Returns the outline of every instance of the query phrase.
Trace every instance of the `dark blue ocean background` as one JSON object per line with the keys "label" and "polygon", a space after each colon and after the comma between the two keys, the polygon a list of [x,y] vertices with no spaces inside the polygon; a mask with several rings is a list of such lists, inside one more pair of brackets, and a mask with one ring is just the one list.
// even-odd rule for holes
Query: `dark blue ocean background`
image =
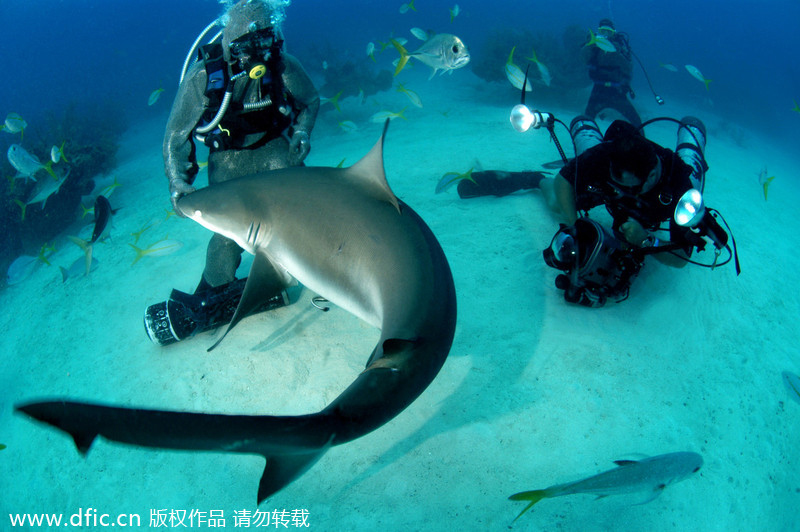
{"label": "dark blue ocean background", "polygon": [[[310,44],[330,44],[340,53],[362,56],[366,41],[384,40],[390,34],[408,36],[409,27],[434,28],[456,32],[468,45],[474,58],[481,55],[488,29],[517,28],[549,32],[558,37],[567,25],[595,28],[600,18],[612,16],[619,29],[630,34],[632,47],[644,64],[658,93],[667,101],[710,98],[717,113],[744,127],[757,129],[786,141],[790,148],[799,115],[791,113],[792,99],[800,99],[800,66],[794,54],[800,47],[797,22],[800,18],[800,3],[784,0],[759,3],[742,0],[698,2],[689,0],[653,1],[612,1],[564,0],[556,2],[460,1],[461,13],[451,26],[448,11],[453,2],[418,0],[417,12],[398,13],[401,2],[295,0],[287,10],[285,31],[288,47],[302,59]],[[134,110],[131,119],[140,114],[140,102],[159,86],[171,89],[177,84],[180,66],[192,41],[204,26],[221,13],[221,5],[209,0],[136,1],[46,0],[29,1],[1,0],[0,4],[2,67],[0,94],[3,112],[16,111],[31,122],[43,110],[86,99],[113,99]],[[681,68],[686,63],[698,66],[706,77],[713,80],[709,94]],[[633,85],[640,99],[652,98],[641,71],[636,67]],[[659,62],[676,64],[680,70],[679,75],[659,67]]]}

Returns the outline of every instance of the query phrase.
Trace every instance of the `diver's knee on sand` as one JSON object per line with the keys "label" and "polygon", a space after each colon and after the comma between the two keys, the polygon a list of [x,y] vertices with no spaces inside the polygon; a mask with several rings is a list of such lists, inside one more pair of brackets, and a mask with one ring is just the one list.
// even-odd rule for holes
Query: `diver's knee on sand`
{"label": "diver's knee on sand", "polygon": [[216,287],[229,283],[234,280],[236,271],[241,261],[241,255],[243,251],[234,241],[220,235],[216,233],[211,239],[208,246],[206,258],[206,265],[203,274],[203,280],[212,287]]}

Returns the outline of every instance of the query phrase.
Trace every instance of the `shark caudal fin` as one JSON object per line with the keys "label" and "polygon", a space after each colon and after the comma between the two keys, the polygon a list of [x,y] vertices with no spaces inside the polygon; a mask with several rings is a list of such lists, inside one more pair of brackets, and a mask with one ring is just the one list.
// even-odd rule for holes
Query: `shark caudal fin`
{"label": "shark caudal fin", "polygon": [[314,414],[306,416],[245,416],[134,409],[66,401],[46,401],[16,405],[15,410],[39,421],[60,429],[71,436],[79,452],[85,456],[98,436],[117,442],[155,448],[228,452],[261,455],[267,460],[258,486],[257,499],[259,503],[283,488],[300,476],[316,463],[334,443],[335,431],[331,414]]}
{"label": "shark caudal fin", "polygon": [[519,519],[524,514],[538,502],[542,499],[548,496],[547,490],[535,490],[531,491],[521,492],[510,496],[509,500],[518,501],[516,500],[531,501],[517,516],[512,523]]}
{"label": "shark caudal fin", "polygon": [[303,474],[309,469],[325,454],[332,444],[333,438],[332,435],[327,444],[321,448],[295,454],[284,454],[266,455],[266,465],[259,483],[257,499],[258,504],[277,492]]}

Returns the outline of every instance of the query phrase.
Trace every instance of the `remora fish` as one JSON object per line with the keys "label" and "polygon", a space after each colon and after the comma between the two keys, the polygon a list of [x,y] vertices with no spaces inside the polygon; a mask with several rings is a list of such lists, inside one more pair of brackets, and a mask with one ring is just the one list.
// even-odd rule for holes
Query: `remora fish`
{"label": "remora fish", "polygon": [[439,71],[451,71],[465,66],[470,60],[469,52],[460,38],[451,34],[436,34],[421,45],[419,49],[411,53],[406,50],[401,43],[394,39],[390,41],[400,54],[400,57],[394,75],[399,74],[408,62],[409,58],[413,57],[432,68],[430,79]]}
{"label": "remora fish", "polygon": [[554,485],[544,489],[522,492],[509,496],[510,500],[531,501],[514,520],[516,521],[535,504],[542,499],[580,493],[597,494],[599,499],[606,496],[633,493],[645,493],[649,496],[643,503],[649,502],[657,497],[669,485],[683,480],[700,469],[704,461],[699,454],[691,452],[677,452],[650,457],[639,461],[629,460],[620,460],[614,462],[618,467],[581,480],[569,483]]}
{"label": "remora fish", "polygon": [[98,435],[120,442],[149,447],[258,454],[266,458],[266,466],[257,491],[259,503],[285,486],[311,467],[330,446],[342,444],[371,432],[398,415],[423,392],[439,372],[450,350],[456,322],[456,304],[452,273],[438,241],[421,218],[393,194],[385,178],[382,154],[387,122],[380,140],[364,158],[350,168],[297,167],[256,174],[198,190],[181,199],[178,206],[185,214],[206,227],[233,239],[255,257],[242,298],[231,326],[279,286],[265,286],[264,279],[285,271],[311,290],[380,329],[381,336],[367,363],[366,368],[341,395],[320,412],[299,416],[245,416],[134,409],[66,401],[33,402],[16,406],[17,410],[68,432],[84,454]]}
{"label": "remora fish", "polygon": [[85,253],[85,274],[87,277],[94,267],[96,260],[92,258],[93,250],[93,245],[98,241],[107,237],[110,229],[110,221],[116,210],[112,209],[109,201],[105,196],[99,195],[95,201],[93,210],[94,214],[94,226],[92,236],[90,240],[86,241],[76,237],[69,237],[71,241],[80,247]]}

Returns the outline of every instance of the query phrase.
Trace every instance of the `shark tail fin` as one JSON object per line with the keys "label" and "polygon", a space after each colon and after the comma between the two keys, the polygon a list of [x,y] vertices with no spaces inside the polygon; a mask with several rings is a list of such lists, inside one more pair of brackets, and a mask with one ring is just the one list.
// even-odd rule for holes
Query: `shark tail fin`
{"label": "shark tail fin", "polygon": [[398,42],[394,39],[389,40],[392,44],[400,54],[400,57],[397,64],[394,74],[395,77],[401,72],[407,63],[410,57],[410,55],[404,47]]}
{"label": "shark tail fin", "polygon": [[72,438],[80,454],[85,456],[88,452],[92,444],[99,434],[97,430],[90,429],[83,423],[73,423],[63,421],[61,414],[67,409],[69,405],[63,402],[41,402],[15,406],[15,410],[23,413],[33,418],[49,424],[58,428],[68,433]]}
{"label": "shark tail fin", "polygon": [[522,492],[510,496],[508,500],[519,500],[530,501],[528,505],[520,512],[514,520],[514,522],[518,519],[537,503],[542,499],[548,497],[548,491],[545,489],[541,490],[537,490]]}
{"label": "shark tail fin", "polygon": [[325,454],[332,444],[333,435],[325,446],[302,453],[275,455],[265,455],[266,461],[265,468],[259,483],[257,499],[258,504],[277,492],[307,471]]}

